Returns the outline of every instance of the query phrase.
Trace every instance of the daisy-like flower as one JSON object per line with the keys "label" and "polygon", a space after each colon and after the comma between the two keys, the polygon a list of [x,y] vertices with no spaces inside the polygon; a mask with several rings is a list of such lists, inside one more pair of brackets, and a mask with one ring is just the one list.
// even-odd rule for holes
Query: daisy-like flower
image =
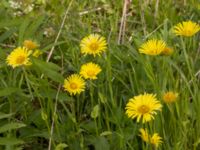
{"label": "daisy-like flower", "polygon": [[32,56],[36,57],[36,58],[40,56],[42,53],[43,52],[38,49],[37,49],[33,52]]}
{"label": "daisy-like flower", "polygon": [[160,146],[158,145],[162,143],[162,137],[159,136],[158,133],[154,133],[150,139],[150,143],[156,147]]}
{"label": "daisy-like flower", "polygon": [[169,47],[165,47],[165,48],[162,53],[164,55],[169,56],[173,54],[174,50],[173,49]]}
{"label": "daisy-like flower", "polygon": [[95,57],[97,55],[99,55],[107,49],[107,43],[105,38],[97,34],[92,34],[82,39],[80,45],[81,49],[81,53],[86,54],[93,55]]}
{"label": "daisy-like flower", "polygon": [[68,77],[68,78],[64,80],[64,84],[63,86],[65,91],[67,91],[71,94],[69,95],[74,95],[79,94],[83,91],[85,90],[85,82],[84,80],[80,75],[76,74],[72,74],[72,75]]}
{"label": "daisy-like flower", "polygon": [[139,52],[142,53],[149,55],[158,55],[162,53],[166,47],[166,43],[162,40],[153,39],[151,40],[146,41],[148,42],[143,43],[139,49]]}
{"label": "daisy-like flower", "polygon": [[142,139],[143,141],[147,143],[151,143],[153,146],[158,147],[160,143],[161,145],[162,142],[162,137],[160,137],[158,133],[154,133],[152,136],[150,135],[149,134],[147,130],[148,129],[144,129],[142,128],[138,131],[140,131],[140,135],[139,135]]}
{"label": "daisy-like flower", "polygon": [[173,31],[177,36],[181,35],[179,36],[184,36],[188,37],[192,36],[198,32],[199,30],[200,32],[200,27],[197,23],[190,21],[186,21],[179,23],[173,27]]}
{"label": "daisy-like flower", "polygon": [[97,75],[101,72],[101,69],[99,65],[91,62],[90,62],[86,64],[84,64],[81,66],[80,75],[82,75],[85,79],[89,79],[93,80],[97,79]]}
{"label": "daisy-like flower", "polygon": [[144,123],[152,120],[157,113],[156,112],[157,110],[161,111],[162,106],[158,100],[156,99],[156,95],[152,94],[145,93],[142,95],[134,96],[133,98],[129,99],[129,101],[125,107],[127,116],[132,119],[137,118],[137,122],[139,122],[141,118],[142,119],[142,123]]}
{"label": "daisy-like flower", "polygon": [[139,131],[140,131],[140,135],[139,135],[142,139],[144,142],[149,142],[149,135],[146,129],[141,128]]}
{"label": "daisy-like flower", "polygon": [[13,67],[14,68],[19,66],[23,66],[24,64],[24,66],[31,65],[30,59],[29,56],[31,55],[32,51],[29,50],[24,47],[19,47],[15,49],[7,56],[6,60],[7,64]]}
{"label": "daisy-like flower", "polygon": [[37,43],[31,40],[26,40],[23,42],[23,46],[30,50],[32,50],[38,48],[39,46]]}
{"label": "daisy-like flower", "polygon": [[177,93],[170,91],[163,94],[163,99],[165,103],[172,103],[176,101],[178,97],[178,93]]}

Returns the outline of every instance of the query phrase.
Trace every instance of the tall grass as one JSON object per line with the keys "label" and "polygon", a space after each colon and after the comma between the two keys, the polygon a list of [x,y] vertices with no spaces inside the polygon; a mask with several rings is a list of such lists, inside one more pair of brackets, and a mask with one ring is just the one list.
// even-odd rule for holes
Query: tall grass
{"label": "tall grass", "polygon": [[[164,1],[150,0],[133,1],[128,5],[123,43],[118,44],[119,32],[124,1],[118,0],[85,0],[39,1],[24,0],[23,3],[35,3],[35,8],[30,13],[14,16],[16,10],[10,7],[9,1],[3,0],[0,3],[0,107],[0,149],[5,150],[38,150],[53,149],[60,150],[64,149],[73,150],[141,150],[154,149],[150,145],[143,142],[139,135],[139,128],[147,128],[151,134],[157,132],[163,139],[163,143],[156,149],[169,150],[200,150],[200,108],[199,79],[200,59],[199,34],[189,38],[176,37],[171,31],[172,27],[179,22],[186,20],[197,22],[200,17],[198,0],[181,0],[177,1],[173,0]],[[156,93],[158,99],[163,105],[162,112],[157,115],[154,120],[146,124],[138,123],[125,115],[125,106],[131,97],[145,93]],[[64,79],[74,73],[79,73],[81,65],[90,61],[97,63],[102,67],[102,71],[98,76],[97,80],[87,82],[86,90],[79,95],[71,96],[62,88]],[[22,45],[23,41],[29,39],[37,41],[43,54],[38,58],[32,59],[32,65],[28,67],[18,67],[14,69],[7,65],[5,60],[8,54],[15,48]],[[107,38],[108,50],[100,57],[85,56],[80,53],[80,39],[92,33],[98,33]],[[138,52],[139,47],[148,39],[152,38],[162,39],[175,50],[171,56],[147,56]],[[168,91],[174,91],[179,93],[179,99],[174,104],[165,104],[162,97],[163,93]],[[49,51],[54,47],[50,60],[46,62]],[[60,26],[66,13],[63,27]]]}

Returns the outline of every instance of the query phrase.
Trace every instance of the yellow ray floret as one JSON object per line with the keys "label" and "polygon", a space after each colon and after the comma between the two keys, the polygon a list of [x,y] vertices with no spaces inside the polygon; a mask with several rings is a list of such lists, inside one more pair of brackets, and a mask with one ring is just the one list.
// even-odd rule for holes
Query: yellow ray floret
{"label": "yellow ray floret", "polygon": [[162,53],[164,55],[169,56],[173,54],[174,50],[173,49],[169,47],[165,47],[165,48]]}
{"label": "yellow ray floret", "polygon": [[184,36],[188,37],[192,36],[198,32],[200,31],[200,27],[197,23],[190,21],[185,21],[180,23],[179,23],[173,27],[173,31],[177,36],[181,35],[179,36]]}
{"label": "yellow ray floret", "polygon": [[82,39],[80,45],[81,49],[81,53],[85,54],[92,55],[95,57],[97,55],[99,55],[107,49],[107,43],[104,37],[101,36],[97,34],[92,34]]}
{"label": "yellow ray floret", "polygon": [[139,52],[142,53],[149,55],[158,55],[162,53],[166,47],[166,45],[164,41],[163,40],[151,39],[153,40],[149,40],[140,46],[142,47],[139,48]]}
{"label": "yellow ray floret", "polygon": [[178,97],[178,93],[170,91],[163,94],[163,99],[165,103],[172,103],[176,101]]}
{"label": "yellow ray floret", "polygon": [[93,80],[97,79],[97,75],[101,72],[101,69],[99,65],[91,62],[90,62],[86,64],[84,64],[81,66],[80,75],[82,75],[85,79],[89,79]]}
{"label": "yellow ray floret", "polygon": [[140,135],[139,135],[142,139],[144,142],[149,142],[149,138],[150,138],[148,133],[146,129],[141,128],[139,131],[140,131]]}
{"label": "yellow ray floret", "polygon": [[41,55],[42,55],[42,51],[38,49],[34,50],[34,51],[32,55],[33,56],[37,58],[38,57]]}
{"label": "yellow ray floret", "polygon": [[155,112],[158,110],[162,111],[161,110],[162,106],[158,100],[157,100],[155,95],[153,94],[148,94],[146,93],[142,95],[134,96],[134,97],[130,99],[125,108],[126,109],[126,113],[128,117],[133,119],[136,118],[138,123],[142,118],[142,123],[144,123],[152,120],[153,118],[154,120],[154,115],[158,114]]}
{"label": "yellow ray floret", "polygon": [[85,82],[84,80],[80,75],[76,74],[72,74],[72,75],[68,77],[68,78],[64,80],[64,84],[63,86],[65,91],[67,91],[71,94],[69,95],[74,95],[79,94],[85,90]]}
{"label": "yellow ray floret", "polygon": [[23,66],[24,64],[24,66],[31,65],[31,64],[29,56],[31,55],[32,51],[29,50],[24,47],[19,47],[15,49],[7,56],[7,57],[6,61],[8,65],[12,66],[14,68],[19,66]]}
{"label": "yellow ray floret", "polygon": [[160,137],[158,133],[154,133],[152,136],[150,135],[149,134],[147,130],[148,129],[144,129],[142,128],[138,131],[140,131],[140,135],[139,135],[142,139],[143,141],[147,143],[151,143],[153,146],[157,148],[162,142],[162,137]]}
{"label": "yellow ray floret", "polygon": [[162,142],[162,138],[157,134],[159,133],[154,133],[150,139],[150,143],[156,147],[158,147]]}
{"label": "yellow ray floret", "polygon": [[31,40],[26,40],[23,42],[23,46],[30,50],[32,50],[38,48],[39,46],[37,43]]}

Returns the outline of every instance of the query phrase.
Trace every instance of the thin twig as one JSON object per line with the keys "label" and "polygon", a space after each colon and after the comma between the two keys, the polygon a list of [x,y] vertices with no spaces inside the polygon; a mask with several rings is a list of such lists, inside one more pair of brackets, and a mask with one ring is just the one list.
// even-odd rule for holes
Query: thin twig
{"label": "thin twig", "polygon": [[[50,137],[48,146],[48,150],[52,150],[51,149],[52,138],[54,130],[55,116],[57,112],[57,108],[58,98],[61,88],[61,84],[59,84],[58,90],[56,95],[54,109],[52,121],[50,133]],[[62,30],[64,26],[65,21],[67,17],[67,15],[69,11],[69,9],[72,4],[73,0],[71,0],[71,1],[66,11],[61,24],[59,31],[56,38],[54,42],[54,44],[56,44],[60,36]],[[54,45],[51,49],[46,61],[49,62],[50,59],[52,55],[55,48],[55,47]],[[62,63],[62,69],[63,67],[63,61]]]}
{"label": "thin twig", "polygon": [[51,150],[52,136],[53,136],[54,128],[55,117],[57,110],[57,108],[58,96],[61,89],[61,84],[60,84],[57,92],[55,102],[54,109],[53,118],[52,116],[53,119],[52,120],[50,133],[50,137],[48,146],[48,150]]}
{"label": "thin twig", "polygon": [[146,36],[147,33],[146,28],[146,24],[144,14],[144,10],[142,2],[142,0],[139,0],[140,9],[140,13],[141,21],[143,29],[144,36]]}
{"label": "thin twig", "polygon": [[47,61],[48,63],[52,55],[55,48],[55,44],[56,44],[60,36],[62,30],[64,26],[65,20],[66,22],[67,15],[72,4],[73,0],[70,1],[72,2],[70,2],[68,7],[64,15],[61,25],[55,40],[54,43],[54,45],[51,49],[47,57],[46,63]]}
{"label": "thin twig", "polygon": [[199,69],[197,73],[195,73],[195,77],[196,77],[200,74],[200,70]]}
{"label": "thin twig", "polygon": [[17,46],[13,45],[5,44],[0,43],[0,46],[7,48],[15,48]]}
{"label": "thin twig", "polygon": [[150,36],[160,28],[165,24],[163,23],[161,24],[155,29],[150,33],[149,34],[144,37],[147,38]]}
{"label": "thin twig", "polygon": [[107,7],[108,6],[103,6],[105,7],[99,7],[89,10],[87,10],[80,12],[79,13],[80,16],[90,13],[94,12],[99,11]]}
{"label": "thin twig", "polygon": [[[51,128],[50,133],[50,137],[48,146],[48,150],[52,150],[51,149],[52,138],[54,130],[55,116],[57,112],[57,108],[58,100],[59,93],[61,89],[61,85],[60,83],[56,94],[54,109],[52,120]],[[62,57],[61,61],[62,59],[61,66],[62,70],[61,73],[63,76],[64,71],[63,67],[64,69],[64,60],[63,55],[61,50],[61,59]]]}
{"label": "thin twig", "polygon": [[126,23],[126,16],[128,8],[129,3],[130,5],[131,0],[124,0],[123,11],[121,19],[120,27],[119,31],[118,40],[118,44],[120,44],[124,42],[125,31]]}
{"label": "thin twig", "polygon": [[159,0],[156,0],[155,8],[154,17],[156,20],[158,13],[158,9],[159,11],[158,7],[159,9]]}

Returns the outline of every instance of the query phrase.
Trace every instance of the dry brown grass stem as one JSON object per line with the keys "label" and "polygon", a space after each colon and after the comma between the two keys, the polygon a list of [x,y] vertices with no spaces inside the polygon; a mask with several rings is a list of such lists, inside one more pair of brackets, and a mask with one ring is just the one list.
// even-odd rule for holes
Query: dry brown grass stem
{"label": "dry brown grass stem", "polygon": [[62,30],[64,26],[67,16],[68,13],[70,8],[71,8],[71,7],[73,0],[71,0],[66,11],[65,12],[62,22],[59,29],[58,33],[56,37],[53,45],[47,57],[46,62],[50,62],[49,61],[55,49],[55,45],[57,42],[60,36]]}
{"label": "dry brown grass stem", "polygon": [[118,39],[118,44],[124,43],[125,30],[126,26],[126,21],[127,11],[130,4],[132,0],[124,0],[123,10],[121,20],[119,32]]}

